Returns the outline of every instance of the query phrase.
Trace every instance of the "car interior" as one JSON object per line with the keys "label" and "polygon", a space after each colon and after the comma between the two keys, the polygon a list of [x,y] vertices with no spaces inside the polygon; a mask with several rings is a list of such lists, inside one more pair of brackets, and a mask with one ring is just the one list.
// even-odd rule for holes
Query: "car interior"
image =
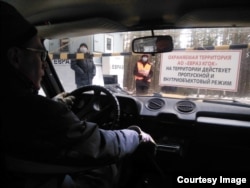
{"label": "car interior", "polygon": [[[49,53],[47,60],[48,66],[42,84],[43,96],[52,97],[61,92],[65,91],[76,97],[72,110],[79,118],[98,123],[102,129],[119,129],[126,128],[132,125],[137,125],[144,131],[150,134],[156,142],[156,150],[153,156],[147,158],[142,152],[137,156],[144,173],[139,175],[137,187],[160,187],[159,183],[165,186],[173,187],[177,184],[176,177],[181,176],[193,177],[206,176],[223,176],[232,178],[249,177],[250,167],[250,13],[250,5],[248,1],[242,0],[233,1],[199,0],[116,0],[52,0],[48,1],[40,0],[3,0],[15,6],[25,18],[37,27],[40,36],[44,37],[44,42],[73,38],[74,37],[108,35],[117,33],[123,36],[131,36],[130,41],[126,38],[123,43],[124,48],[119,51],[119,55],[124,57],[124,73],[122,85],[109,83],[117,82],[116,72],[105,75],[105,84],[95,84],[72,89],[68,89],[55,64],[54,58],[63,59],[61,51],[53,52],[48,49]],[[143,54],[149,54],[151,59],[155,64],[154,75],[151,85],[150,95],[138,95],[134,93],[135,85],[132,73],[135,62]],[[163,50],[157,50],[156,41],[167,39]],[[186,34],[182,40],[176,33],[193,31],[189,39]],[[181,46],[176,45],[187,39],[192,40],[192,45]],[[95,53],[103,56],[116,56],[115,52],[103,52]],[[200,45],[205,35],[200,35],[200,31],[206,31],[206,37],[207,45]],[[211,51],[214,59],[195,61],[198,57],[207,58]],[[75,51],[66,52],[66,59],[77,55]],[[221,77],[214,81],[213,76],[218,76],[221,72]],[[223,58],[223,66],[219,66],[220,58]],[[229,81],[217,81],[226,77]],[[190,82],[199,77],[197,82]],[[207,85],[214,83],[213,88]],[[204,63],[215,65],[205,66]],[[194,38],[197,38],[197,42],[193,42]],[[184,58],[193,58],[188,61]],[[94,47],[90,50],[95,52]],[[175,58],[177,63],[173,64]],[[232,64],[228,65],[226,60]],[[184,61],[185,67],[181,65]],[[172,60],[172,64],[167,64]]]}

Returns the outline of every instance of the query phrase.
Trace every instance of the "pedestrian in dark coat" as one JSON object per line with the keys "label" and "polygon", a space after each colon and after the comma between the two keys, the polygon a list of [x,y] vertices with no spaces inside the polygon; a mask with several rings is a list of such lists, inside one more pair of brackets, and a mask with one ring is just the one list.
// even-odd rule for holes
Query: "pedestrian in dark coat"
{"label": "pedestrian in dark coat", "polygon": [[1,183],[9,183],[1,187],[10,188],[33,188],[37,187],[41,188],[86,187],[112,187],[116,176],[115,164],[123,158],[132,154],[142,142],[149,142],[153,141],[150,135],[146,134],[136,126],[120,130],[105,130],[101,129],[94,123],[82,121],[77,117],[63,101],[61,102],[37,94],[41,86],[41,81],[46,69],[46,63],[48,56],[41,39],[37,34],[36,28],[23,18],[15,8],[5,2],[1,1],[1,56],[1,75],[6,75],[5,79],[1,79],[1,86],[2,90],[1,95],[2,100],[1,105],[1,160],[4,172]]}
{"label": "pedestrian in dark coat", "polygon": [[93,54],[90,54],[88,50],[88,46],[84,43],[80,44],[80,45],[77,53],[82,53],[84,54],[84,58],[82,59],[78,59],[72,60],[71,64],[71,68],[75,71],[75,82],[77,86],[77,88],[87,85],[92,85],[92,83],[93,79],[96,74],[96,67],[93,60]]}

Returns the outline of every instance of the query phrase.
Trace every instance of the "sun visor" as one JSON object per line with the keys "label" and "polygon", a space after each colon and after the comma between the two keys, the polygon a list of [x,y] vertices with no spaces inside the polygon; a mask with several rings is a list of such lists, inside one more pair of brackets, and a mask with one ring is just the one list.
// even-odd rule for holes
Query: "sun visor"
{"label": "sun visor", "polygon": [[37,27],[39,35],[44,37],[45,38],[55,38],[68,37],[68,38],[72,37],[102,33],[108,33],[126,31],[126,27],[122,25],[109,19],[103,18],[90,18],[92,19],[87,19],[73,22],[69,22],[57,24],[50,24],[42,26]]}

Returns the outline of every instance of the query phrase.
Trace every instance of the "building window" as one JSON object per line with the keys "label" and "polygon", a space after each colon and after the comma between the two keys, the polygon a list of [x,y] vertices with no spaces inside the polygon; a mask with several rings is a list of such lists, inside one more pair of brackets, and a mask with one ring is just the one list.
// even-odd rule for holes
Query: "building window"
{"label": "building window", "polygon": [[60,39],[60,52],[68,52],[69,50],[69,39],[67,38],[63,38],[65,39]]}
{"label": "building window", "polygon": [[109,35],[105,35],[105,52],[108,53],[112,53],[113,51],[113,36]]}

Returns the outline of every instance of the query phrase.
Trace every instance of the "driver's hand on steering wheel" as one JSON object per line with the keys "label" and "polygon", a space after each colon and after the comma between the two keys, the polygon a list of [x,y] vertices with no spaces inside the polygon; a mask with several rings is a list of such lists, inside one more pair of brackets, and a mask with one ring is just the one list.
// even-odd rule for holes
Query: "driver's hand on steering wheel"
{"label": "driver's hand on steering wheel", "polygon": [[75,98],[74,96],[70,95],[66,92],[63,92],[56,95],[56,96],[52,98],[52,100],[63,103],[64,104],[69,108],[71,108],[73,106]]}

